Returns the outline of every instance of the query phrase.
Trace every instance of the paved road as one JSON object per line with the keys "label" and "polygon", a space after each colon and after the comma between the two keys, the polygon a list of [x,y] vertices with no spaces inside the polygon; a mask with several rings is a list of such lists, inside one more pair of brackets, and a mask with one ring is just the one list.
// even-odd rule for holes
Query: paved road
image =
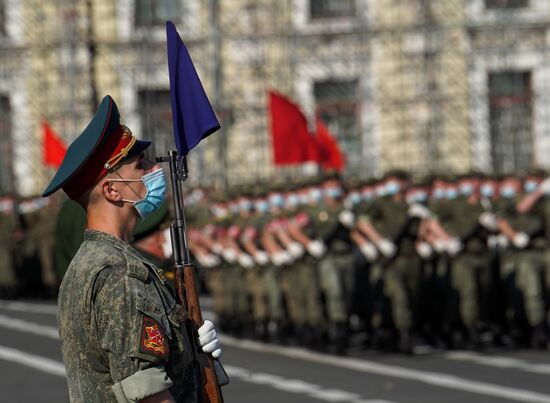
{"label": "paved road", "polygon": [[[529,351],[494,351],[483,354],[465,351],[443,352],[422,356],[407,357],[354,350],[347,358],[311,352],[303,349],[270,345],[222,336],[224,351],[223,362],[231,378],[231,384],[223,388],[226,403],[281,403],[347,402],[352,403],[420,403],[435,402],[450,403],[466,401],[470,403],[515,402],[550,402],[550,353]],[[19,403],[28,402],[67,402],[65,379],[55,322],[56,306],[51,302],[9,302],[0,300],[0,401]]]}

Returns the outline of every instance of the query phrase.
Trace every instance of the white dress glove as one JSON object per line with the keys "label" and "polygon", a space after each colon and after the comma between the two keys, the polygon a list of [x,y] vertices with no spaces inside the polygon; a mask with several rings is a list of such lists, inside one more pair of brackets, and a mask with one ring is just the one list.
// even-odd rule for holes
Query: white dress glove
{"label": "white dress glove", "polygon": [[278,267],[288,264],[292,261],[292,258],[288,252],[284,251],[280,251],[280,252],[273,253],[270,257],[271,260],[274,265]]}
{"label": "white dress glove", "polygon": [[428,218],[432,215],[431,214],[430,210],[426,207],[420,204],[416,203],[413,203],[408,209],[408,210],[407,214],[411,217],[419,218],[424,219]]}
{"label": "white dress glove", "polygon": [[321,257],[325,254],[326,250],[324,243],[318,240],[314,240],[310,242],[309,242],[307,246],[307,250],[310,255],[316,258],[320,258]]}
{"label": "white dress glove", "polygon": [[298,243],[297,242],[293,242],[288,245],[288,249],[287,250],[293,259],[297,259],[303,256],[304,252],[304,248]]}
{"label": "white dress glove", "polygon": [[479,222],[481,226],[490,231],[496,231],[496,230],[498,226],[496,215],[490,212],[483,212],[479,217]]}
{"label": "white dress glove", "polygon": [[546,194],[549,194],[550,192],[550,177],[548,177],[540,183],[538,189],[542,192]]}
{"label": "white dress glove", "polygon": [[251,256],[245,253],[241,253],[238,257],[238,263],[244,268],[249,269],[253,267],[254,265],[254,261]]}
{"label": "white dress glove", "polygon": [[496,241],[499,248],[504,249],[508,248],[508,247],[510,243],[508,238],[503,234],[500,234],[496,236]]}
{"label": "white dress glove", "polygon": [[393,242],[385,238],[380,240],[377,244],[377,246],[380,251],[386,258],[390,258],[394,256],[396,252],[396,246]]}
{"label": "white dress glove", "polygon": [[431,257],[433,253],[433,249],[429,243],[421,241],[422,242],[417,242],[415,245],[416,250],[419,256],[424,259],[427,259]]}
{"label": "white dress glove", "polygon": [[519,249],[523,249],[528,245],[530,241],[530,236],[523,232],[519,232],[517,233],[516,233],[512,240],[513,245],[517,248]]}
{"label": "white dress glove", "polygon": [[205,320],[202,326],[198,330],[199,339],[199,343],[203,351],[203,352],[211,354],[213,358],[218,358],[221,356],[222,352],[221,348],[214,325],[211,321]]}
{"label": "white dress glove", "polygon": [[262,266],[267,264],[269,260],[269,256],[263,251],[257,251],[254,255],[254,260],[255,260],[257,264]]}
{"label": "white dress glove", "polygon": [[377,259],[378,255],[378,251],[375,246],[371,243],[369,242],[365,242],[359,248],[361,252],[369,262],[373,262]]}
{"label": "white dress glove", "polygon": [[462,250],[463,246],[461,241],[457,238],[450,238],[452,239],[448,239],[445,243],[445,251],[451,256],[455,256]]}
{"label": "white dress glove", "polygon": [[443,253],[446,249],[446,241],[442,239],[437,239],[432,244],[435,251],[440,254]]}
{"label": "white dress glove", "polygon": [[222,253],[224,260],[229,263],[233,263],[236,262],[237,258],[237,255],[233,249],[224,249]]}
{"label": "white dress glove", "polygon": [[355,217],[354,213],[349,210],[344,210],[339,213],[338,218],[339,222],[345,227],[349,229],[351,229],[354,225],[355,221]]}
{"label": "white dress glove", "polygon": [[217,254],[222,256],[224,248],[223,247],[220,243],[214,243],[212,246],[212,251]]}

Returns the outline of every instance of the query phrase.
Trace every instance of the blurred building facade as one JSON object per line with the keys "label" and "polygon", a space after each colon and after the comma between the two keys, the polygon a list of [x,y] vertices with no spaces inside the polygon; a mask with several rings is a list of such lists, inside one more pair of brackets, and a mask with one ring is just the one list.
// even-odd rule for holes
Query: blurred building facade
{"label": "blurred building facade", "polygon": [[83,130],[102,95],[111,94],[119,104],[124,121],[140,137],[154,138],[157,155],[172,147],[164,21],[173,20],[188,47],[204,85],[220,117],[223,129],[205,141],[190,155],[191,181],[207,184],[228,185],[259,182],[301,174],[301,169],[282,169],[272,166],[266,90],[273,89],[298,102],[312,124],[318,115],[337,138],[347,158],[346,175],[367,178],[394,168],[408,169],[417,174],[463,172],[474,169],[490,172],[520,172],[532,166],[550,166],[550,2],[541,0],[90,0],[0,0],[0,193],[16,192],[23,195],[39,193],[54,171],[42,165],[40,121],[45,118],[67,144]]}

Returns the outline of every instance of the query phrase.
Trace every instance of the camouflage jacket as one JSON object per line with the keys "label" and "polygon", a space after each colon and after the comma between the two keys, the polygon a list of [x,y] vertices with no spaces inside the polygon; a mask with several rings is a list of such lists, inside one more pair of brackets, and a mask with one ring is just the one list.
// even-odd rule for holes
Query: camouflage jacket
{"label": "camouflage jacket", "polygon": [[84,235],[84,241],[70,265],[61,285],[58,302],[58,324],[71,402],[135,402],[168,388],[177,402],[197,402],[197,392],[191,346],[183,324],[187,313],[174,299],[167,286],[160,270],[147,261],[127,243],[108,234],[96,231],[87,230]]}

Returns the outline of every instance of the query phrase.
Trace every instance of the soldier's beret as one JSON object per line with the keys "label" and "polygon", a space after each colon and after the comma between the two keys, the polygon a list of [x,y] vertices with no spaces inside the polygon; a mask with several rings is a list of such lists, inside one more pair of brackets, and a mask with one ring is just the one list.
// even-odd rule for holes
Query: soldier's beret
{"label": "soldier's beret", "polygon": [[161,225],[166,222],[169,216],[169,212],[166,201],[156,210],[150,215],[143,220],[139,220],[134,230],[134,241],[141,239],[160,229]]}
{"label": "soldier's beret", "polygon": [[126,159],[138,155],[150,145],[150,141],[137,140],[128,128],[120,124],[120,116],[117,105],[111,96],[107,95],[102,100],[93,118],[81,134],[72,142],[67,151],[60,167],[41,196],[46,197],[62,188],[71,199],[76,199],[93,186],[113,168]]}

